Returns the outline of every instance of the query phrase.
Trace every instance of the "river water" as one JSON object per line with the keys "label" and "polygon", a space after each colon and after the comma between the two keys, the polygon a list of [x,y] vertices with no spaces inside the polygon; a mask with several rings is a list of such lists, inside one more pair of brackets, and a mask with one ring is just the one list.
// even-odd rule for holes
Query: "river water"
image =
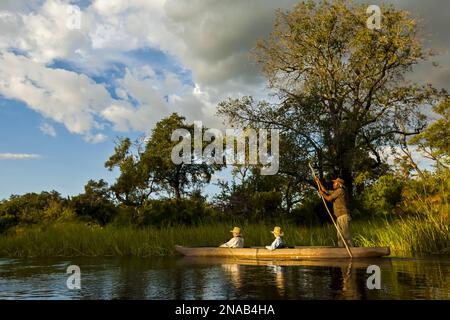
{"label": "river water", "polygon": [[[450,256],[417,259],[397,258],[387,258],[371,260],[345,260],[288,262],[242,260],[228,260],[173,258],[150,258],[146,259],[114,258],[71,258],[18,260],[14,259],[0,259],[0,299],[446,299],[450,299]],[[70,290],[67,286],[67,280],[70,275],[66,272],[69,265],[78,265],[81,271],[81,290]],[[366,272],[369,265],[376,265],[380,267],[380,289],[368,289],[367,284],[370,274]]]}

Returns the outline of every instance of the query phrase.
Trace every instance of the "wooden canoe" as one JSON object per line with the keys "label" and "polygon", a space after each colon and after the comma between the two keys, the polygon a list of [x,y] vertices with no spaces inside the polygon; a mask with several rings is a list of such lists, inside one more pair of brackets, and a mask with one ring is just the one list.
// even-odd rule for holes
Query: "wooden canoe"
{"label": "wooden canoe", "polygon": [[[204,247],[187,247],[176,245],[175,250],[185,256],[192,257],[226,257],[238,259],[257,259],[296,260],[319,259],[342,259],[349,258],[348,252],[345,248],[333,247],[315,247],[311,246],[288,248],[278,249],[271,251],[263,247],[239,248]],[[389,247],[350,247],[353,258],[374,258],[391,255]]]}

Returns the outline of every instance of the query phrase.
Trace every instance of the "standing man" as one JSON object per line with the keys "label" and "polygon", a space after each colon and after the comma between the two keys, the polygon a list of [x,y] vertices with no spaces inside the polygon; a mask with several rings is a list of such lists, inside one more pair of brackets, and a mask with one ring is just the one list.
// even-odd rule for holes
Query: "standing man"
{"label": "standing man", "polygon": [[[349,221],[351,220],[346,191],[344,184],[344,180],[340,178],[333,180],[333,191],[327,191],[323,186],[318,178],[314,178],[320,187],[319,192],[324,199],[329,202],[333,202],[333,210],[336,217],[336,222],[338,227],[348,246],[353,246],[353,244],[349,227]],[[338,232],[338,247],[345,247],[341,237]]]}

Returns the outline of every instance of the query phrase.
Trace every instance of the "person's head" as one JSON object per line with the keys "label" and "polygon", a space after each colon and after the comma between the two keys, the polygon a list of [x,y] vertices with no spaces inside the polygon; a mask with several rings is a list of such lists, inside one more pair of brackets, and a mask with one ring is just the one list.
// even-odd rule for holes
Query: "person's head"
{"label": "person's head", "polygon": [[344,180],[340,178],[336,178],[338,179],[332,180],[333,182],[333,189],[337,189],[344,186]]}
{"label": "person's head", "polygon": [[281,227],[277,226],[275,226],[273,231],[270,232],[274,235],[274,237],[282,236],[284,235],[282,230]]}
{"label": "person's head", "polygon": [[233,237],[236,237],[241,236],[241,229],[238,227],[234,227],[233,230],[230,230],[231,234],[232,232]]}

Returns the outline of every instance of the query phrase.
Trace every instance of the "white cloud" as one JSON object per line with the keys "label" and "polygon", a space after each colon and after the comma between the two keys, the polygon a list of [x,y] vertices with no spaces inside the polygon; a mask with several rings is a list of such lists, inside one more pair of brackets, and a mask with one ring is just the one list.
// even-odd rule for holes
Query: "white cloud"
{"label": "white cloud", "polygon": [[[228,0],[189,0],[96,0],[82,10],[81,31],[67,28],[68,15],[67,6],[74,1],[66,0],[52,0],[29,2],[7,0],[0,3],[0,94],[8,98],[20,100],[44,117],[63,124],[70,132],[82,135],[85,140],[93,143],[102,141],[108,138],[102,130],[110,124],[115,131],[135,130],[148,132],[154,124],[163,117],[173,112],[179,112],[190,120],[201,120],[208,126],[221,126],[221,120],[215,117],[217,103],[230,96],[254,95],[256,99],[266,98],[265,82],[249,53],[258,38],[264,38],[272,29],[276,8],[289,9],[297,0]],[[160,50],[175,60],[181,68],[191,72],[195,86],[184,83],[177,74],[167,71],[157,75],[144,59],[137,58],[130,54],[130,50],[151,48]],[[116,62],[126,66],[125,76],[112,76],[108,81],[113,84],[117,99],[112,98],[104,84],[94,82],[94,76],[102,76]],[[49,65],[58,60],[68,61],[83,73],[52,69]],[[447,69],[443,68],[440,73],[432,75],[441,82],[449,82]],[[441,18],[438,25],[447,24],[447,20]],[[52,135],[51,128],[42,132]]]}
{"label": "white cloud", "polygon": [[[0,37],[0,94],[8,98],[20,100],[44,117],[63,124],[70,132],[82,135],[87,142],[102,142],[107,136],[100,132],[108,121],[116,131],[138,130],[147,132],[161,118],[173,112],[179,112],[191,120],[203,120],[206,125],[219,126],[221,121],[215,117],[215,109],[218,102],[229,95],[257,93],[262,86],[255,70],[248,62],[247,51],[253,44],[255,35],[269,31],[274,5],[269,0],[264,0],[265,5],[252,8],[255,0],[245,3],[233,0],[233,4],[225,5],[218,1],[203,2],[195,1],[188,5],[177,0],[134,1],[106,0],[96,0],[82,12],[81,30],[70,30],[67,26],[69,0],[47,0],[40,6],[35,4],[32,11],[25,11],[26,6],[7,6],[0,9],[0,26],[2,30]],[[162,77],[157,76],[152,68],[134,60],[127,54],[130,50],[151,47],[160,49],[179,61],[185,69],[192,70],[196,87],[182,83],[178,75],[167,71]],[[112,79],[118,99],[113,99],[103,84],[96,83],[89,77],[101,74],[113,62],[123,63],[128,67],[123,78]],[[48,67],[57,59],[69,61],[86,74]],[[45,133],[53,136],[56,132],[46,125],[40,129]],[[8,52],[12,47],[16,53]]]}
{"label": "white cloud", "polygon": [[95,134],[89,134],[85,135],[84,140],[90,143],[96,144],[104,141],[107,139],[107,136],[103,134],[99,133]]}
{"label": "white cloud", "polygon": [[39,128],[44,134],[52,137],[56,137],[56,132],[55,128],[51,125],[47,123],[43,123]]}
{"label": "white cloud", "polygon": [[[157,76],[154,70],[149,66],[145,66],[137,69],[127,69],[123,78],[117,80],[117,91],[124,100],[116,100],[114,104],[105,109],[101,112],[101,116],[113,124],[116,131],[127,131],[131,129],[137,130],[145,132],[149,132],[153,125],[162,118],[169,115],[174,112],[187,116],[187,121],[201,120],[210,125],[219,125],[214,117],[215,105],[211,101],[208,95],[199,93],[199,88],[188,84],[183,84],[175,74],[170,72],[164,72],[162,76]],[[137,106],[133,106],[133,102],[137,102]]]}
{"label": "white cloud", "polygon": [[0,153],[0,160],[16,160],[35,159],[40,159],[41,157],[41,155],[35,154],[25,154],[7,153]]}
{"label": "white cloud", "polygon": [[19,56],[12,53],[5,52],[0,55],[0,93],[8,98],[24,101],[32,109],[53,120],[64,124],[71,133],[86,134],[101,126],[94,120],[94,115],[99,111],[107,107],[111,102],[111,97],[105,88],[84,75],[60,69],[52,69],[23,56]]}

